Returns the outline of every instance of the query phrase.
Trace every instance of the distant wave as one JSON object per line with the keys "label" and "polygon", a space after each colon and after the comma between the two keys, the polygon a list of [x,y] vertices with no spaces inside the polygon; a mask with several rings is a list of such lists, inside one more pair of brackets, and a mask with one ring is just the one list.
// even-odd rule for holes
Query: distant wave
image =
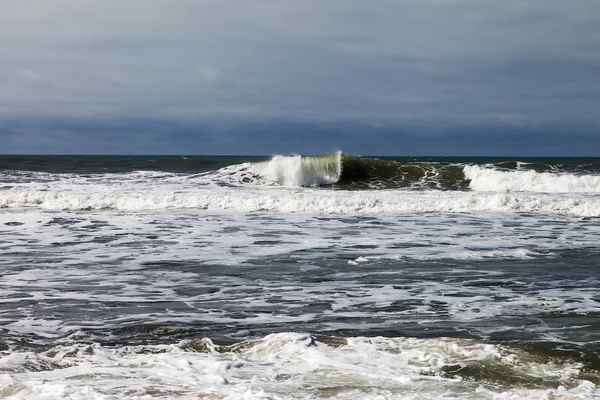
{"label": "distant wave", "polygon": [[321,156],[276,156],[266,161],[248,162],[200,172],[131,171],[123,173],[60,173],[13,171],[0,171],[0,208],[8,209],[31,208],[46,210],[165,210],[174,209],[197,210],[228,210],[244,212],[369,213],[396,212],[504,212],[549,213],[588,217],[600,217],[600,176],[595,169],[589,170],[579,166],[563,168],[556,164],[509,162],[478,164],[472,159],[469,163],[431,162],[417,162],[361,157],[338,152]]}

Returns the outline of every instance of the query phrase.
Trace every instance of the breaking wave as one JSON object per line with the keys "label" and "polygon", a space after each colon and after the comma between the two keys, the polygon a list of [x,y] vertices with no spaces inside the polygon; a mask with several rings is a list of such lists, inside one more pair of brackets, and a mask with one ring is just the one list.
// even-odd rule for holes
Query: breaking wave
{"label": "breaking wave", "polygon": [[342,174],[342,166],[344,155],[340,152],[321,156],[303,157],[298,155],[294,156],[275,156],[270,161],[254,164],[252,169],[258,176],[262,177],[268,181],[285,186],[307,186],[330,185],[338,182]]}
{"label": "breaking wave", "polygon": [[290,187],[311,186],[325,186],[337,189],[357,190],[364,189],[395,189],[399,188],[420,189],[463,190],[468,189],[468,180],[466,180],[461,166],[448,163],[424,163],[402,162],[349,155],[339,152],[318,156],[274,156],[271,160],[257,163],[248,163],[226,167],[218,171],[216,175],[222,178],[226,177],[238,183],[249,183],[275,185]]}
{"label": "breaking wave", "polygon": [[195,172],[136,171],[124,173],[54,173],[30,171],[0,171],[0,209],[34,208],[48,210],[167,210],[171,209],[226,210],[249,212],[379,213],[384,212],[502,212],[547,213],[587,217],[600,217],[600,174],[597,169],[565,168],[548,164],[519,162],[479,163],[472,159],[468,163],[455,160],[433,162],[359,157],[338,152],[321,156],[275,156],[269,160],[229,165],[222,168]]}
{"label": "breaking wave", "polygon": [[286,186],[290,187],[313,186],[325,186],[337,189],[355,190],[368,189],[424,189],[496,192],[588,193],[600,193],[600,175],[593,170],[591,174],[539,163],[531,163],[516,161],[487,165],[441,162],[412,162],[360,157],[338,152],[321,156],[276,156],[268,161],[230,166],[217,172],[222,177],[227,176],[240,183],[249,183]]}

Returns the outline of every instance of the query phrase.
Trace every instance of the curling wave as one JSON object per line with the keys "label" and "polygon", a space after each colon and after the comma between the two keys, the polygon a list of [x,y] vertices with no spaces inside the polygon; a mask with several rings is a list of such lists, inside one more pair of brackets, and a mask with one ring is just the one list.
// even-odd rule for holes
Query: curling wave
{"label": "curling wave", "polygon": [[275,184],[283,186],[330,186],[341,189],[391,189],[400,188],[421,189],[464,190],[468,188],[469,182],[465,178],[461,165],[445,163],[425,163],[403,162],[361,157],[338,152],[320,156],[275,156],[271,160],[263,162],[237,166],[236,172],[229,167],[225,170],[238,177],[238,181],[248,183]]}

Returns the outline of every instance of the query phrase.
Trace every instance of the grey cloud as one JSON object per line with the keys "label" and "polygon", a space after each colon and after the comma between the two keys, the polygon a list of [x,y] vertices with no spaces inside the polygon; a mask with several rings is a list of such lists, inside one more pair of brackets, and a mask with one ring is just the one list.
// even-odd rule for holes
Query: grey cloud
{"label": "grey cloud", "polygon": [[17,75],[21,78],[28,81],[34,81],[32,82],[44,80],[43,79],[43,77],[37,72],[31,69],[22,69],[18,71],[17,70]]}
{"label": "grey cloud", "polygon": [[505,125],[511,128],[548,126],[558,122],[600,127],[600,86],[600,1],[529,0],[501,1],[463,0],[305,0],[301,1],[239,0],[125,0],[121,1],[65,0],[6,0],[0,19],[0,116],[60,116],[114,119],[134,117],[216,124],[225,121],[295,121],[299,123],[353,123],[429,127]]}

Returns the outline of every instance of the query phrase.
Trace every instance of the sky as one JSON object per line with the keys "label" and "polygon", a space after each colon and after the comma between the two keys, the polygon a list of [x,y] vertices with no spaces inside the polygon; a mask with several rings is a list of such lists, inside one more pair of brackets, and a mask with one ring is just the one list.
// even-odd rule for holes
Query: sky
{"label": "sky", "polygon": [[363,155],[535,156],[600,156],[600,1],[594,0],[43,0],[2,0],[0,19],[0,154],[321,154],[336,150]]}

